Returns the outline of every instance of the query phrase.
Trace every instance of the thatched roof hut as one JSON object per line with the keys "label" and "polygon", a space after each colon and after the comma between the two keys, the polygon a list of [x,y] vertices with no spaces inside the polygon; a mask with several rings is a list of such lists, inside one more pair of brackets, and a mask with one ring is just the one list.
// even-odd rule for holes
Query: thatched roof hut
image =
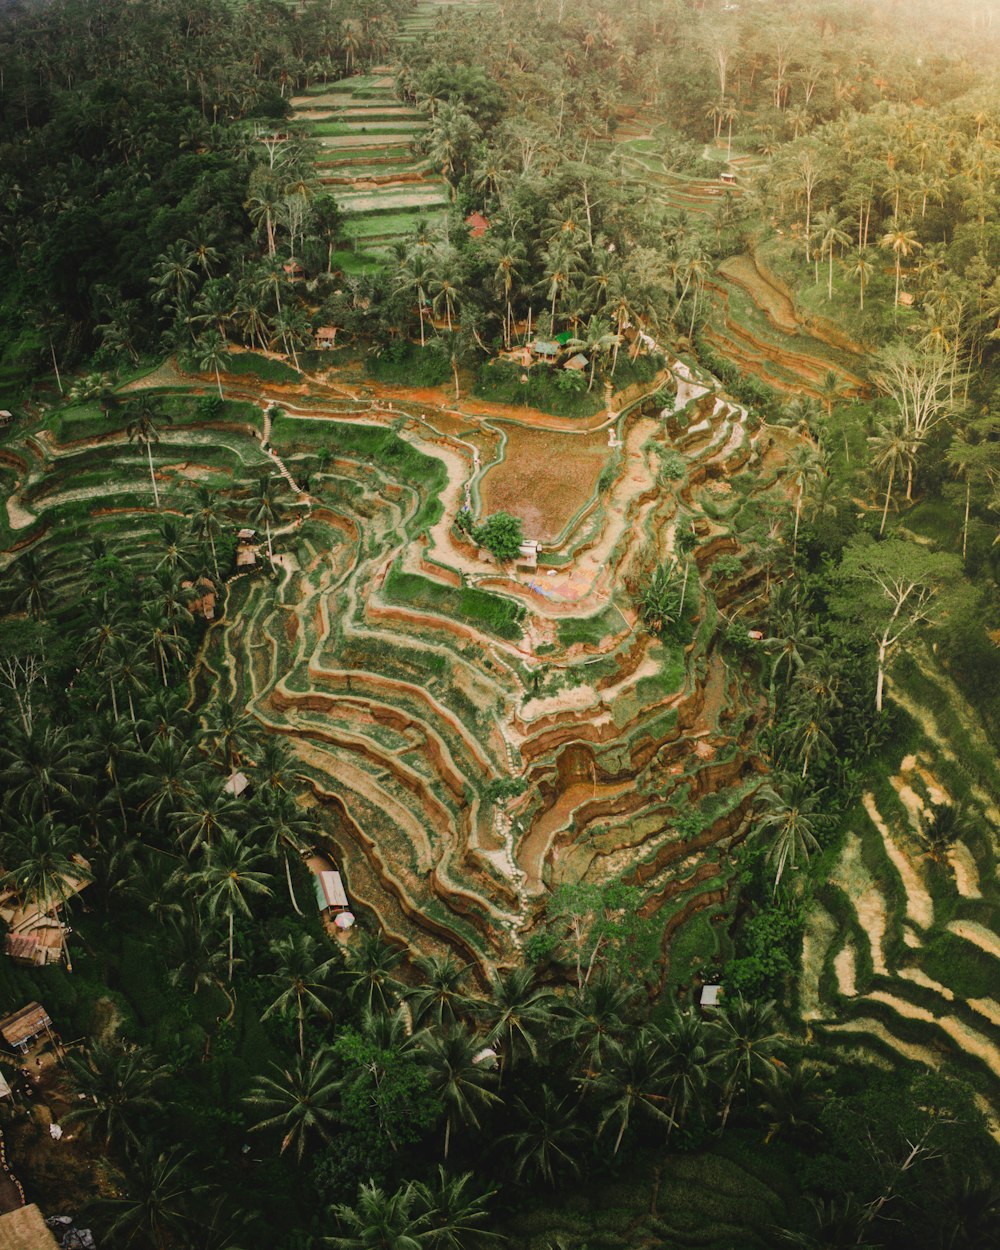
{"label": "thatched roof hut", "polygon": [[28,1044],[50,1028],[52,1021],[42,1006],[36,1002],[31,1002],[20,1010],[0,1019],[0,1035],[9,1047],[26,1052]]}
{"label": "thatched roof hut", "polygon": [[29,1204],[0,1216],[0,1245],[5,1250],[58,1250],[58,1244],[52,1233],[46,1225],[39,1209],[35,1204]]}

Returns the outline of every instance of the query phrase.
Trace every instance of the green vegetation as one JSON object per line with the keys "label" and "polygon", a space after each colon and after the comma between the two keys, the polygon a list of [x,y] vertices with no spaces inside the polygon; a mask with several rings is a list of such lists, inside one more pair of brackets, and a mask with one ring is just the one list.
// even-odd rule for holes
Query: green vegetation
{"label": "green vegetation", "polygon": [[[299,1250],[308,1244],[474,1250],[501,1237],[528,1250],[759,1250],[776,1245],[975,1250],[997,1245],[997,1014],[1000,679],[1000,384],[999,31],[986,3],[913,0],[905,12],[843,0],[696,6],[681,0],[611,10],[397,0],[190,4],[25,0],[0,12],[0,405],[15,414],[0,436],[0,894],[68,921],[62,961],[38,967],[16,934],[0,960],[2,1010],[41,1001],[70,1048],[25,1099],[14,1062],[2,1061],[18,1099],[0,1104],[5,1156],[45,1213],[72,1212],[110,1250]],[[355,924],[339,941],[314,907],[318,869],[340,871]],[[521,539],[563,509],[566,535],[540,572],[513,568]],[[697,1007],[706,983],[722,983],[721,1005]]]}

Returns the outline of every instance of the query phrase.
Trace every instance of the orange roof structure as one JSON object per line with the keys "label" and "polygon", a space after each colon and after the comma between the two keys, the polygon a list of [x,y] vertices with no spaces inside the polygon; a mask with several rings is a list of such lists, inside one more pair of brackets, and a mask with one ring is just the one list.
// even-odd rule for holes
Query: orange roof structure
{"label": "orange roof structure", "polygon": [[480,238],[488,231],[490,224],[488,220],[478,211],[474,211],[465,220],[465,224],[469,229],[471,238]]}

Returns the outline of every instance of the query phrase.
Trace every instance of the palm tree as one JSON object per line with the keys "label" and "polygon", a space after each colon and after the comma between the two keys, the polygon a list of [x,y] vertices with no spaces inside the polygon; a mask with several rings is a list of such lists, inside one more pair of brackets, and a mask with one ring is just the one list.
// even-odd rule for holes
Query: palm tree
{"label": "palm tree", "polygon": [[178,310],[184,307],[198,277],[193,266],[189,248],[181,241],[174,241],[168,245],[164,252],[158,257],[149,282],[154,286],[153,302],[159,304],[167,304]]}
{"label": "palm tree", "polygon": [[441,307],[444,307],[449,334],[453,331],[453,315],[456,305],[461,302],[462,290],[453,273],[449,273],[446,267],[444,272],[432,276],[430,283],[430,289],[433,294],[432,305],[435,315],[440,316]]}
{"label": "palm tree", "polygon": [[228,361],[229,355],[228,345],[222,334],[217,330],[210,330],[200,336],[196,344],[199,369],[206,371],[210,370],[214,371],[216,378],[219,398],[224,400],[220,369]]}
{"label": "palm tree", "polygon": [[430,262],[420,251],[415,251],[406,257],[398,272],[396,283],[398,288],[413,293],[417,301],[420,329],[420,340],[422,348],[426,346],[426,339],[424,325],[430,285],[435,279]]}
{"label": "palm tree", "polygon": [[797,548],[797,539],[803,502],[806,491],[820,476],[824,471],[821,452],[811,444],[801,443],[796,445],[786,461],[785,469],[789,479],[796,488],[795,517],[794,521],[792,554],[794,559]]}
{"label": "palm tree", "polygon": [[290,869],[289,852],[300,855],[312,845],[316,828],[298,805],[293,795],[283,790],[275,790],[262,796],[260,801],[261,817],[254,829],[254,834],[261,838],[263,848],[268,855],[275,858],[280,854],[283,861],[289,898],[297,914],[302,915],[295,893]]}
{"label": "palm tree", "polygon": [[511,297],[514,281],[521,276],[517,266],[525,261],[523,250],[515,243],[497,256],[494,280],[502,290],[505,303],[504,332],[504,344],[506,349],[510,349],[513,326],[513,311]]}
{"label": "palm tree", "polygon": [[251,1131],[279,1130],[283,1133],[279,1154],[293,1147],[297,1162],[301,1164],[307,1144],[314,1135],[328,1143],[337,1117],[336,1104],[340,1083],[335,1074],[335,1066],[330,1048],[321,1047],[307,1061],[299,1055],[288,1068],[271,1065],[277,1076],[258,1075],[244,1102],[265,1115],[254,1124]]}
{"label": "palm tree", "polygon": [[193,568],[192,553],[189,539],[174,516],[166,516],[159,523],[158,543],[161,548],[161,554],[154,567],[158,569],[166,567],[173,574],[189,574]]}
{"label": "palm tree", "polygon": [[259,479],[257,493],[251,501],[250,519],[256,526],[264,525],[266,532],[269,559],[273,565],[272,526],[279,521],[279,498],[280,484],[276,476],[264,475]]}
{"label": "palm tree", "polygon": [[215,544],[215,536],[222,528],[219,518],[220,502],[217,492],[206,486],[199,486],[195,492],[195,507],[187,509],[192,531],[195,537],[203,542],[207,540],[212,554],[213,568],[217,582],[221,580]]}
{"label": "palm tree", "polygon": [[51,570],[43,560],[38,552],[32,549],[25,552],[16,559],[13,566],[14,593],[9,602],[11,607],[16,610],[23,608],[37,621],[44,616],[48,605]]}
{"label": "palm tree", "polygon": [[329,1019],[333,1016],[328,1003],[331,977],[340,964],[338,959],[331,957],[324,958],[319,953],[317,940],[310,934],[299,932],[270,943],[270,950],[276,961],[276,970],[267,977],[281,991],[265,1010],[261,1018],[266,1019],[275,1014],[283,1016],[293,1013],[297,1022],[300,1057],[304,1057],[304,1021],[310,1011]]}
{"label": "palm tree", "polygon": [[80,884],[92,881],[92,872],[78,856],[78,848],[81,842],[79,831],[56,823],[47,814],[24,825],[14,827],[1,843],[4,861],[12,866],[0,876],[0,883],[16,890],[23,902],[34,904],[42,915],[66,904],[77,892]]}
{"label": "palm tree", "polygon": [[768,1123],[768,1130],[765,1140],[765,1145],[783,1132],[789,1137],[801,1138],[819,1135],[821,1131],[816,1122],[815,1114],[820,1105],[817,1070],[806,1067],[801,1061],[792,1067],[776,1068],[775,1078],[761,1107]]}
{"label": "palm tree", "polygon": [[200,849],[207,849],[223,832],[234,832],[242,814],[242,805],[224,791],[217,773],[198,778],[184,799],[182,810],[172,813],[171,820],[188,855]]}
{"label": "palm tree", "polygon": [[154,820],[165,824],[175,814],[185,807],[204,767],[202,758],[194,746],[183,744],[172,738],[155,738],[147,751],[144,769],[135,784],[142,793],[139,810]]}
{"label": "palm tree", "polygon": [[223,830],[216,842],[207,848],[205,866],[197,876],[199,883],[205,888],[204,902],[210,916],[223,915],[228,920],[228,982],[232,982],[234,919],[237,910],[248,917],[252,914],[247,896],[269,897],[273,894],[270,875],[259,869],[265,857],[263,853],[244,841],[231,831]]}
{"label": "palm tree", "polygon": [[496,1189],[476,1192],[472,1172],[450,1178],[444,1167],[439,1165],[436,1180],[431,1183],[417,1182],[415,1186],[417,1200],[416,1211],[418,1217],[426,1216],[428,1226],[425,1241],[434,1250],[463,1250],[472,1245],[479,1245],[488,1240],[504,1240],[502,1235],[481,1226],[489,1219],[488,1202],[497,1193]]}
{"label": "palm tree", "polygon": [[849,223],[840,220],[835,209],[828,209],[817,218],[816,226],[820,244],[818,255],[819,260],[825,255],[828,259],[828,300],[832,300],[833,264],[834,250],[838,247],[848,247],[851,243],[851,237],[845,231],[844,226]]}
{"label": "palm tree", "polygon": [[406,1000],[411,1010],[415,1027],[431,1027],[438,1030],[456,1025],[460,1017],[468,1014],[472,1001],[462,987],[462,981],[469,965],[460,965],[449,952],[443,956],[420,956],[414,964],[419,984],[406,992]]}
{"label": "palm tree", "polygon": [[218,930],[205,930],[196,912],[175,904],[167,914],[171,923],[170,960],[168,979],[172,985],[195,995],[201,989],[217,988],[229,999],[231,1012],[235,1009],[235,1001],[227,990],[225,981],[226,959],[225,949],[217,945],[220,935]]}
{"label": "palm tree", "polygon": [[884,249],[891,249],[895,259],[895,296],[894,305],[898,310],[901,267],[902,259],[907,258],[923,246],[917,239],[915,232],[911,230],[904,230],[898,225],[882,237],[879,245]]}
{"label": "palm tree", "polygon": [[502,974],[493,973],[487,998],[480,1006],[480,1013],[488,1027],[486,1040],[489,1045],[499,1045],[501,1053],[501,1073],[514,1066],[518,1054],[526,1054],[536,1061],[541,1044],[550,1034],[554,1018],[555,998],[553,991],[536,985],[533,969],[525,963]]}
{"label": "palm tree", "polygon": [[820,849],[814,830],[814,817],[819,797],[815,791],[806,789],[794,782],[788,782],[772,787],[762,787],[755,799],[765,810],[757,816],[751,828],[750,837],[766,837],[769,842],[764,861],[775,871],[774,890],[776,894],[786,866],[796,869],[798,859],[807,861],[811,852]]}
{"label": "palm tree", "polygon": [[776,1070],[774,1059],[782,1041],[774,1003],[753,999],[748,1001],[740,994],[712,1019],[710,1026],[716,1048],[709,1062],[711,1067],[719,1070],[723,1104],[720,1127],[724,1131],[734,1097],[741,1088],[749,1094],[754,1088],[771,1086]]}
{"label": "palm tree", "polygon": [[360,933],[358,941],[350,946],[347,952],[347,970],[353,982],[349,991],[352,1000],[371,1010],[376,1008],[387,1013],[391,1013],[400,995],[401,984],[392,974],[402,960],[402,952],[388,945],[380,934]]}
{"label": "palm tree", "polygon": [[548,1085],[542,1084],[540,1098],[533,1099],[530,1105],[519,1099],[515,1099],[514,1108],[522,1127],[500,1138],[497,1144],[509,1146],[514,1162],[514,1178],[519,1182],[526,1178],[531,1181],[542,1179],[555,1189],[558,1176],[564,1173],[579,1175],[580,1168],[577,1159],[587,1137],[587,1132],[580,1123],[576,1108],[570,1105],[570,1098],[559,1098]]}
{"label": "palm tree", "polygon": [[162,605],[147,601],[142,606],[135,621],[137,642],[145,646],[153,663],[159,671],[163,687],[167,687],[167,669],[171,661],[183,661],[188,648],[188,643],[185,637],[175,632],[168,617],[163,614]]}
{"label": "palm tree", "polygon": [[598,1097],[608,1102],[599,1119],[598,1136],[609,1126],[618,1125],[613,1154],[617,1153],[634,1114],[638,1113],[672,1128],[672,1118],[668,1110],[669,1100],[666,1094],[667,1069],[660,1045],[661,1036],[658,1030],[642,1029],[602,1070],[593,1082],[592,1088]]}
{"label": "palm tree", "polygon": [[144,399],[127,406],[126,414],[129,418],[126,428],[129,442],[136,442],[146,449],[156,509],[160,506],[151,450],[152,444],[159,441],[159,433],[154,416],[161,420],[169,423],[171,419],[167,413],[154,414],[150,400]]}
{"label": "palm tree", "polygon": [[636,995],[636,988],[603,971],[599,976],[576,987],[562,1002],[564,1017],[564,1035],[576,1051],[575,1060],[587,1077],[595,1077],[610,1059],[621,1053],[623,1038],[628,1028],[628,1020]]}
{"label": "palm tree", "polygon": [[9,733],[5,742],[0,743],[0,775],[8,800],[16,800],[22,812],[35,816],[43,814],[49,816],[58,811],[72,811],[78,799],[89,788],[90,780],[85,770],[84,752],[80,741],[73,737],[68,728],[42,724],[35,720],[30,733]]}
{"label": "palm tree", "polygon": [[127,1182],[117,1187],[126,1196],[104,1201],[103,1205],[116,1214],[106,1231],[113,1242],[129,1248],[137,1244],[160,1250],[185,1243],[187,1235],[198,1226],[191,1213],[191,1199],[207,1191],[208,1185],[194,1180],[194,1172],[185,1170],[192,1159],[192,1154],[182,1154],[179,1147],[158,1153],[152,1144],[144,1141],[130,1159]]}
{"label": "palm tree", "polygon": [[241,747],[256,725],[254,717],[244,709],[239,708],[227,699],[220,699],[213,702],[205,717],[204,728],[200,736],[202,741],[211,743],[213,756],[221,755],[224,767],[230,773],[236,768],[241,756]]}
{"label": "palm tree", "polygon": [[437,1035],[424,1035],[421,1047],[421,1057],[428,1070],[430,1088],[443,1106],[445,1117],[444,1158],[448,1157],[452,1132],[462,1124],[480,1129],[477,1112],[499,1104],[501,1100],[489,1087],[494,1075],[479,1054],[479,1041],[462,1026],[454,1026]]}
{"label": "palm tree", "polygon": [[867,439],[874,453],[873,466],[879,472],[887,471],[886,495],[879,531],[880,538],[884,531],[895,479],[903,472],[908,473],[915,461],[915,443],[912,433],[907,433],[901,419],[879,423],[875,436]]}
{"label": "palm tree", "polygon": [[859,281],[859,310],[864,311],[864,301],[865,289],[872,275],[875,271],[875,267],[869,258],[867,251],[859,249],[850,272],[851,276]]}
{"label": "palm tree", "polygon": [[326,1236],[324,1240],[335,1250],[418,1250],[426,1243],[430,1216],[412,1181],[389,1196],[373,1181],[359,1185],[357,1202],[354,1207],[342,1203],[331,1209],[346,1236]]}
{"label": "palm tree", "polygon": [[664,1068],[663,1075],[665,1091],[670,1101],[671,1121],[667,1129],[668,1138],[674,1126],[682,1126],[693,1110],[700,1108],[708,1080],[708,1050],[705,1021],[697,1012],[691,1009],[683,1011],[676,1009],[661,1031],[661,1040]]}
{"label": "palm tree", "polygon": [[119,1044],[108,1047],[95,1038],[90,1041],[85,1055],[66,1053],[66,1067],[81,1101],[63,1116],[66,1121],[82,1121],[102,1142],[105,1153],[112,1142],[138,1144],[142,1138],[141,1120],[162,1106],[156,1090],[171,1076],[168,1065],[157,1065],[154,1053],[142,1047]]}

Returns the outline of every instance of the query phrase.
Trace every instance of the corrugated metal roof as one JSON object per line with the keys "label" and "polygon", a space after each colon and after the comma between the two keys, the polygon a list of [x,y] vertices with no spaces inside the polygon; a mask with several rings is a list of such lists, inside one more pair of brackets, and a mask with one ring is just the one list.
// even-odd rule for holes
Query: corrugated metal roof
{"label": "corrugated metal roof", "polygon": [[314,880],[317,902],[320,910],[324,910],[330,907],[338,907],[345,908],[349,905],[347,897],[342,881],[340,873],[336,871],[323,871],[315,874]]}

